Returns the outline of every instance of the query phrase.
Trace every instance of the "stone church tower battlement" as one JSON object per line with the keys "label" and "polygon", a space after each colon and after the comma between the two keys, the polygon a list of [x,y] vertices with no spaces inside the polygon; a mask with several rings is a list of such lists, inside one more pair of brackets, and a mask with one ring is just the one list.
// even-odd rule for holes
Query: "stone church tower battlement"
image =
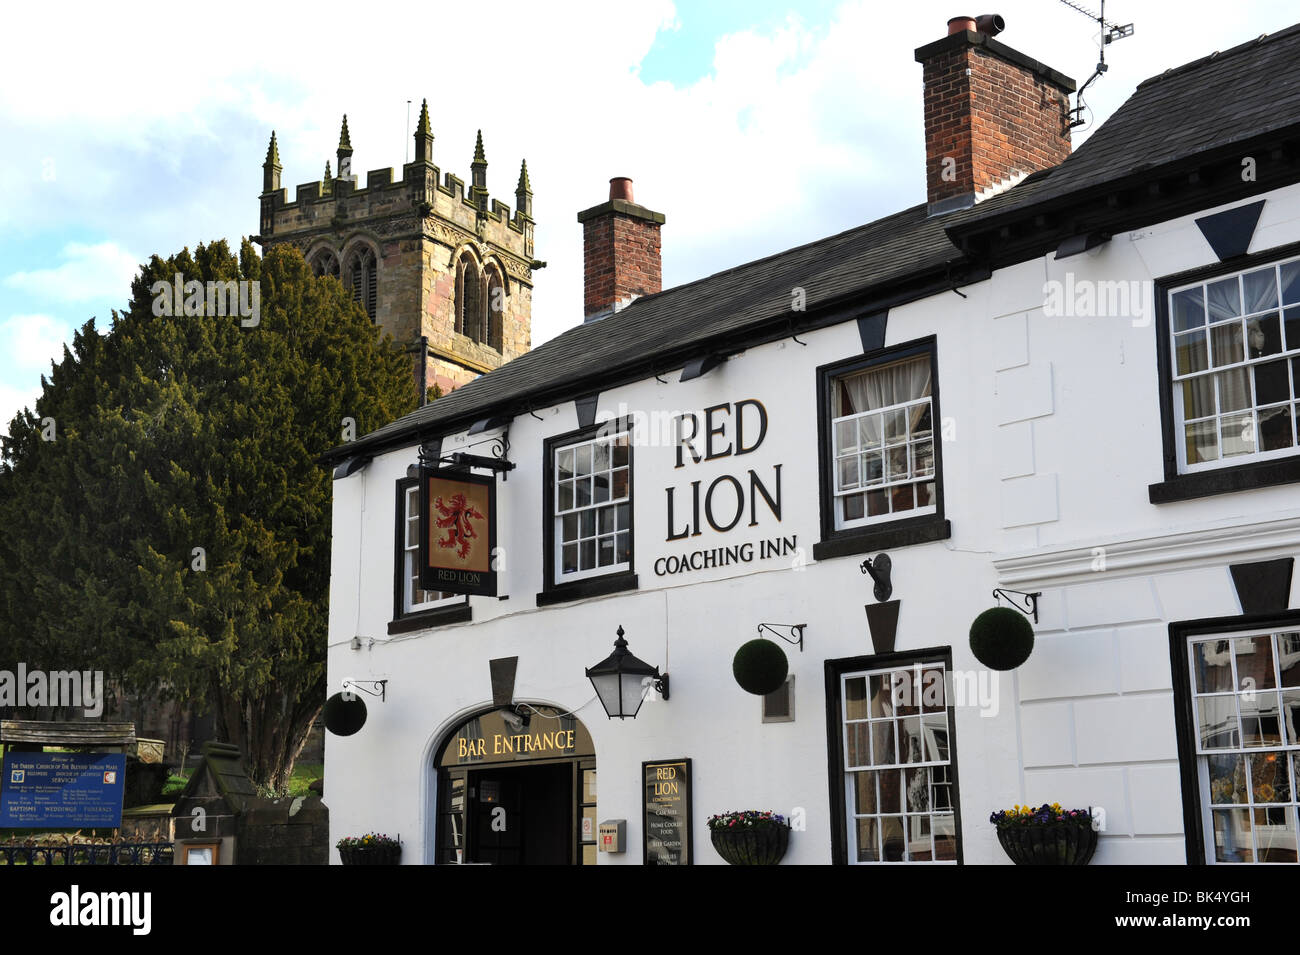
{"label": "stone church tower battlement", "polygon": [[337,276],[378,325],[408,347],[414,357],[416,381],[446,392],[531,349],[532,272],[546,263],[535,259],[531,187],[525,163],[521,163],[514,210],[489,196],[486,183],[487,163],[480,130],[468,184],[449,172],[443,178],[432,160],[433,140],[426,101],[422,106],[415,134],[415,156],[396,181],[391,168],[369,170],[362,188],[351,168],[352,148],[345,115],[336,154],[337,176],[326,162],[324,179],[296,186],[294,201],[288,201],[274,131],[264,164],[258,242],[264,251],[287,242],[299,249],[316,273]]}

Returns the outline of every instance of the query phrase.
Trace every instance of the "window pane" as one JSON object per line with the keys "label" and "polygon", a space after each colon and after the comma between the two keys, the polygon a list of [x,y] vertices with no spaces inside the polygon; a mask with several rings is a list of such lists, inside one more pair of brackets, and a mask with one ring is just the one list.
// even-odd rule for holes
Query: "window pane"
{"label": "window pane", "polygon": [[913,437],[922,437],[928,435],[932,432],[932,408],[930,403],[925,403],[918,414],[914,411],[914,419],[912,427],[912,433]]}
{"label": "window pane", "polygon": [[581,507],[588,507],[592,502],[591,477],[583,477],[577,479],[574,484],[574,506]]}
{"label": "window pane", "polygon": [[894,512],[904,511],[912,509],[914,505],[914,486],[910,484],[894,486],[891,490],[891,505]]}
{"label": "window pane", "polygon": [[853,774],[852,788],[853,792],[853,812],[860,815],[877,813],[879,809],[876,778],[878,774],[871,771],[864,771]]}
{"label": "window pane", "polygon": [[613,499],[618,500],[624,499],[628,496],[629,490],[629,471],[626,469],[621,469],[613,472],[613,484],[612,495]]}
{"label": "window pane", "polygon": [[1248,809],[1231,809],[1229,810],[1213,810],[1211,814],[1214,834],[1215,858],[1217,862],[1253,862],[1251,827]]}
{"label": "window pane", "polygon": [[866,496],[868,516],[876,516],[889,513],[889,499],[888,492],[883,490],[869,492]]}
{"label": "window pane", "polygon": [[1274,690],[1260,693],[1245,693],[1241,695],[1239,702],[1243,740],[1243,747],[1281,746],[1278,693]]}
{"label": "window pane", "polygon": [[1206,340],[1204,331],[1197,331],[1175,336],[1175,345],[1177,360],[1177,372],[1181,375],[1206,370],[1208,366],[1206,350]]}
{"label": "window pane", "polygon": [[1283,304],[1295,304],[1300,303],[1300,261],[1281,265],[1280,272]]}
{"label": "window pane", "polygon": [[591,470],[591,461],[592,457],[590,444],[585,444],[574,449],[575,455],[575,474],[580,475],[590,474]]}
{"label": "window pane", "polygon": [[838,487],[843,490],[859,486],[859,458],[855,455],[838,460]]}
{"label": "window pane", "polygon": [[615,527],[620,530],[627,530],[630,526],[630,504],[624,503],[615,506]]}
{"label": "window pane", "polygon": [[857,677],[844,681],[844,694],[846,718],[851,720],[868,718],[868,713],[865,677]]}
{"label": "window pane", "polygon": [[871,728],[872,746],[872,765],[880,766],[895,765],[897,761],[896,755],[894,721],[891,720],[868,724]]}
{"label": "window pane", "polygon": [[1208,769],[1211,803],[1218,805],[1235,804],[1246,804],[1248,800],[1245,785],[1245,757],[1239,754],[1206,756]]}
{"label": "window pane", "polygon": [[1273,313],[1248,321],[1246,327],[1250,358],[1257,358],[1278,353],[1282,348],[1280,322],[1279,315]]}
{"label": "window pane", "polygon": [[562,535],[562,542],[567,543],[576,541],[579,535],[579,514],[568,514],[561,519]]}
{"label": "window pane", "polygon": [[866,486],[882,483],[884,479],[884,460],[882,454],[876,454],[864,455],[862,459],[860,479],[862,484]]}
{"label": "window pane", "polygon": [[924,744],[923,761],[930,762],[949,761],[949,756],[946,713],[926,714],[921,719],[921,730]]}
{"label": "window pane", "polygon": [[593,537],[596,533],[596,521],[597,519],[595,510],[588,510],[580,513],[580,536],[584,538]]}
{"label": "window pane", "polygon": [[1230,641],[1221,639],[1193,643],[1193,661],[1196,678],[1196,693],[1228,692],[1234,690],[1229,653]]}
{"label": "window pane", "polygon": [[877,415],[869,415],[858,419],[859,435],[859,446],[865,449],[880,447],[883,427],[881,416]]}
{"label": "window pane", "polygon": [[918,507],[931,506],[937,506],[935,494],[935,486],[934,482],[927,482],[916,485]]}
{"label": "window pane", "polygon": [[1202,697],[1197,702],[1200,746],[1202,750],[1234,748],[1241,744],[1237,724],[1235,699],[1231,696]]}
{"label": "window pane", "polygon": [[835,429],[836,437],[835,451],[855,450],[858,444],[858,421],[852,420],[838,422]]}
{"label": "window pane", "polygon": [[857,819],[857,858],[859,862],[878,862],[882,860],[879,839],[879,824],[875,818]]}
{"label": "window pane", "polygon": [[630,559],[630,533],[625,531],[616,534],[616,562],[620,564],[628,563]]}
{"label": "window pane", "polygon": [[571,509],[574,505],[574,483],[571,481],[563,481],[558,487],[558,508],[562,511]]}
{"label": "window pane", "polygon": [[572,477],[574,468],[574,453],[573,449],[567,449],[559,452],[558,457],[558,472],[557,477],[561,480]]}
{"label": "window pane", "polygon": [[612,536],[598,538],[598,562],[599,566],[604,567],[609,566],[615,563],[615,557],[614,538]]}
{"label": "window pane", "polygon": [[580,542],[579,547],[579,570],[588,570],[596,567],[595,554],[595,539]]}
{"label": "window pane", "polygon": [[888,472],[887,477],[890,482],[907,479],[910,475],[908,447],[904,445],[887,450],[887,462]]}
{"label": "window pane", "polygon": [[593,503],[599,504],[609,501],[610,491],[609,476],[607,472],[598,472],[593,476],[594,488]]}
{"label": "window pane", "polygon": [[578,571],[578,548],[576,544],[568,544],[563,547],[562,554],[562,573],[572,573]]}
{"label": "window pane", "polygon": [[611,449],[609,441],[602,441],[595,443],[592,447],[593,461],[592,463],[593,471],[599,472],[609,470],[611,463]]}
{"label": "window pane", "polygon": [[907,412],[901,409],[885,413],[884,417],[885,440],[887,444],[892,444],[907,438]]}
{"label": "window pane", "polygon": [[943,669],[930,667],[923,670],[922,679],[922,708],[924,712],[931,713],[943,711],[946,707],[946,689]]}
{"label": "window pane", "polygon": [[1288,308],[1284,311],[1285,333],[1285,343],[1288,350],[1300,349],[1300,306]]}
{"label": "window pane", "polygon": [[1228,318],[1242,315],[1238,277],[1233,277],[1207,284],[1207,303],[1210,321],[1214,323]]}
{"label": "window pane", "polygon": [[1248,412],[1244,414],[1226,415],[1220,419],[1220,438],[1222,454],[1225,458],[1254,452],[1256,447],[1253,415]]}
{"label": "window pane", "polygon": [[1214,366],[1220,367],[1242,361],[1245,355],[1243,343],[1243,334],[1241,322],[1236,321],[1210,327]]}
{"label": "window pane", "polygon": [[1291,788],[1286,753],[1271,752],[1262,754],[1252,755],[1248,758],[1254,801],[1258,803],[1284,803],[1292,801]]}
{"label": "window pane", "polygon": [[[1290,807],[1283,809],[1257,810],[1256,838],[1258,845],[1259,861],[1265,863],[1295,863],[1297,859],[1297,842],[1296,807]],[[1258,818],[1263,816],[1267,819]]]}
{"label": "window pane", "polygon": [[1248,692],[1252,690],[1275,688],[1275,683],[1272,649],[1273,639],[1271,633],[1246,637],[1239,637],[1232,641],[1233,651],[1236,657],[1237,678],[1238,682],[1237,689]]}
{"label": "window pane", "polygon": [[613,466],[617,468],[622,467],[628,467],[630,460],[630,450],[629,437],[626,432],[615,437],[613,446],[612,459]]}
{"label": "window pane", "polygon": [[1239,368],[1214,375],[1217,385],[1220,412],[1243,410],[1250,407],[1250,395],[1248,369],[1244,368]]}
{"label": "window pane", "polygon": [[[1256,405],[1264,405],[1288,401],[1291,397],[1287,361],[1282,360],[1256,366],[1254,372]],[[1189,415],[1190,418],[1198,415]]]}
{"label": "window pane", "polygon": [[1248,273],[1243,276],[1246,312],[1256,312],[1277,306],[1277,285],[1276,270],[1272,265],[1267,268]]}
{"label": "window pane", "polygon": [[909,717],[898,721],[898,763],[915,763],[924,761],[921,731],[921,722],[919,717]]}
{"label": "window pane", "polygon": [[1187,460],[1189,464],[1218,460],[1218,428],[1214,420],[1185,425]]}
{"label": "window pane", "polygon": [[934,468],[933,453],[933,444],[929,441],[924,441],[913,445],[913,451],[914,473],[918,476],[927,476],[933,473]]}
{"label": "window pane", "polygon": [[1187,420],[1206,417],[1215,414],[1214,382],[1212,376],[1199,376],[1182,381],[1183,397],[1183,418]]}
{"label": "window pane", "polygon": [[865,513],[865,495],[860,494],[847,497],[841,499],[842,513],[842,520],[849,521],[861,519]]}
{"label": "window pane", "polygon": [[930,769],[926,768],[905,769],[906,799],[906,808],[909,813],[924,812],[929,812],[931,808],[930,801]]}
{"label": "window pane", "polygon": [[956,848],[955,821],[953,815],[935,815],[932,820],[932,826],[935,856],[936,860],[945,861],[951,861],[957,859]]}
{"label": "window pane", "polygon": [[870,765],[870,725],[866,723],[851,723],[846,725],[847,765],[851,767]]}
{"label": "window pane", "polygon": [[904,804],[902,793],[902,771],[898,769],[893,769],[878,772],[878,782],[880,797],[880,811],[887,813],[900,813]]}
{"label": "window pane", "polygon": [[1278,408],[1267,408],[1259,412],[1259,439],[1261,451],[1275,451],[1291,447],[1293,443],[1291,436],[1291,405],[1283,405]]}
{"label": "window pane", "polygon": [[1199,286],[1176,293],[1172,296],[1172,312],[1174,329],[1176,332],[1202,326],[1206,323],[1203,289]]}
{"label": "window pane", "polygon": [[1300,633],[1294,632],[1277,633],[1278,659],[1281,678],[1280,682],[1282,687],[1300,687]]}

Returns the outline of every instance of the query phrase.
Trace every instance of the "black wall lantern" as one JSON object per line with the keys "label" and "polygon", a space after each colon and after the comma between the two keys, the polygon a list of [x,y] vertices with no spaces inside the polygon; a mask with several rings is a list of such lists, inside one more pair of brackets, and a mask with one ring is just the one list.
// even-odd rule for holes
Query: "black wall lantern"
{"label": "black wall lantern", "polygon": [[603,661],[585,670],[609,718],[635,718],[645,698],[644,684],[648,678],[652,679],[654,687],[666,701],[669,697],[669,678],[667,673],[660,674],[658,667],[653,667],[631,654],[621,625],[618,629],[614,652]]}

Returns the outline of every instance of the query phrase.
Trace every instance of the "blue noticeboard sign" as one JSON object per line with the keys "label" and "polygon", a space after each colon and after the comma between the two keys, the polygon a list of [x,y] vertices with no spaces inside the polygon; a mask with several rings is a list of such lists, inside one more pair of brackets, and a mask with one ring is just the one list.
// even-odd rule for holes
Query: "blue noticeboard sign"
{"label": "blue noticeboard sign", "polygon": [[126,758],[125,754],[85,753],[32,753],[16,752],[5,754],[3,762],[3,775],[0,779],[0,828],[87,828],[91,827],[116,828],[121,824]]}

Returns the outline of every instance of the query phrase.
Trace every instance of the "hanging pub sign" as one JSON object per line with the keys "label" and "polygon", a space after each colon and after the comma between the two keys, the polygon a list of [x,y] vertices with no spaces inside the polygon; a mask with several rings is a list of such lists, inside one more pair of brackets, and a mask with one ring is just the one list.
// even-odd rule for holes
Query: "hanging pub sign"
{"label": "hanging pub sign", "polygon": [[481,476],[458,470],[420,468],[420,587],[428,591],[485,596],[497,596],[496,547],[496,475]]}
{"label": "hanging pub sign", "polygon": [[685,759],[643,763],[643,856],[645,865],[691,865],[693,861],[693,847],[691,821],[691,759]]}

